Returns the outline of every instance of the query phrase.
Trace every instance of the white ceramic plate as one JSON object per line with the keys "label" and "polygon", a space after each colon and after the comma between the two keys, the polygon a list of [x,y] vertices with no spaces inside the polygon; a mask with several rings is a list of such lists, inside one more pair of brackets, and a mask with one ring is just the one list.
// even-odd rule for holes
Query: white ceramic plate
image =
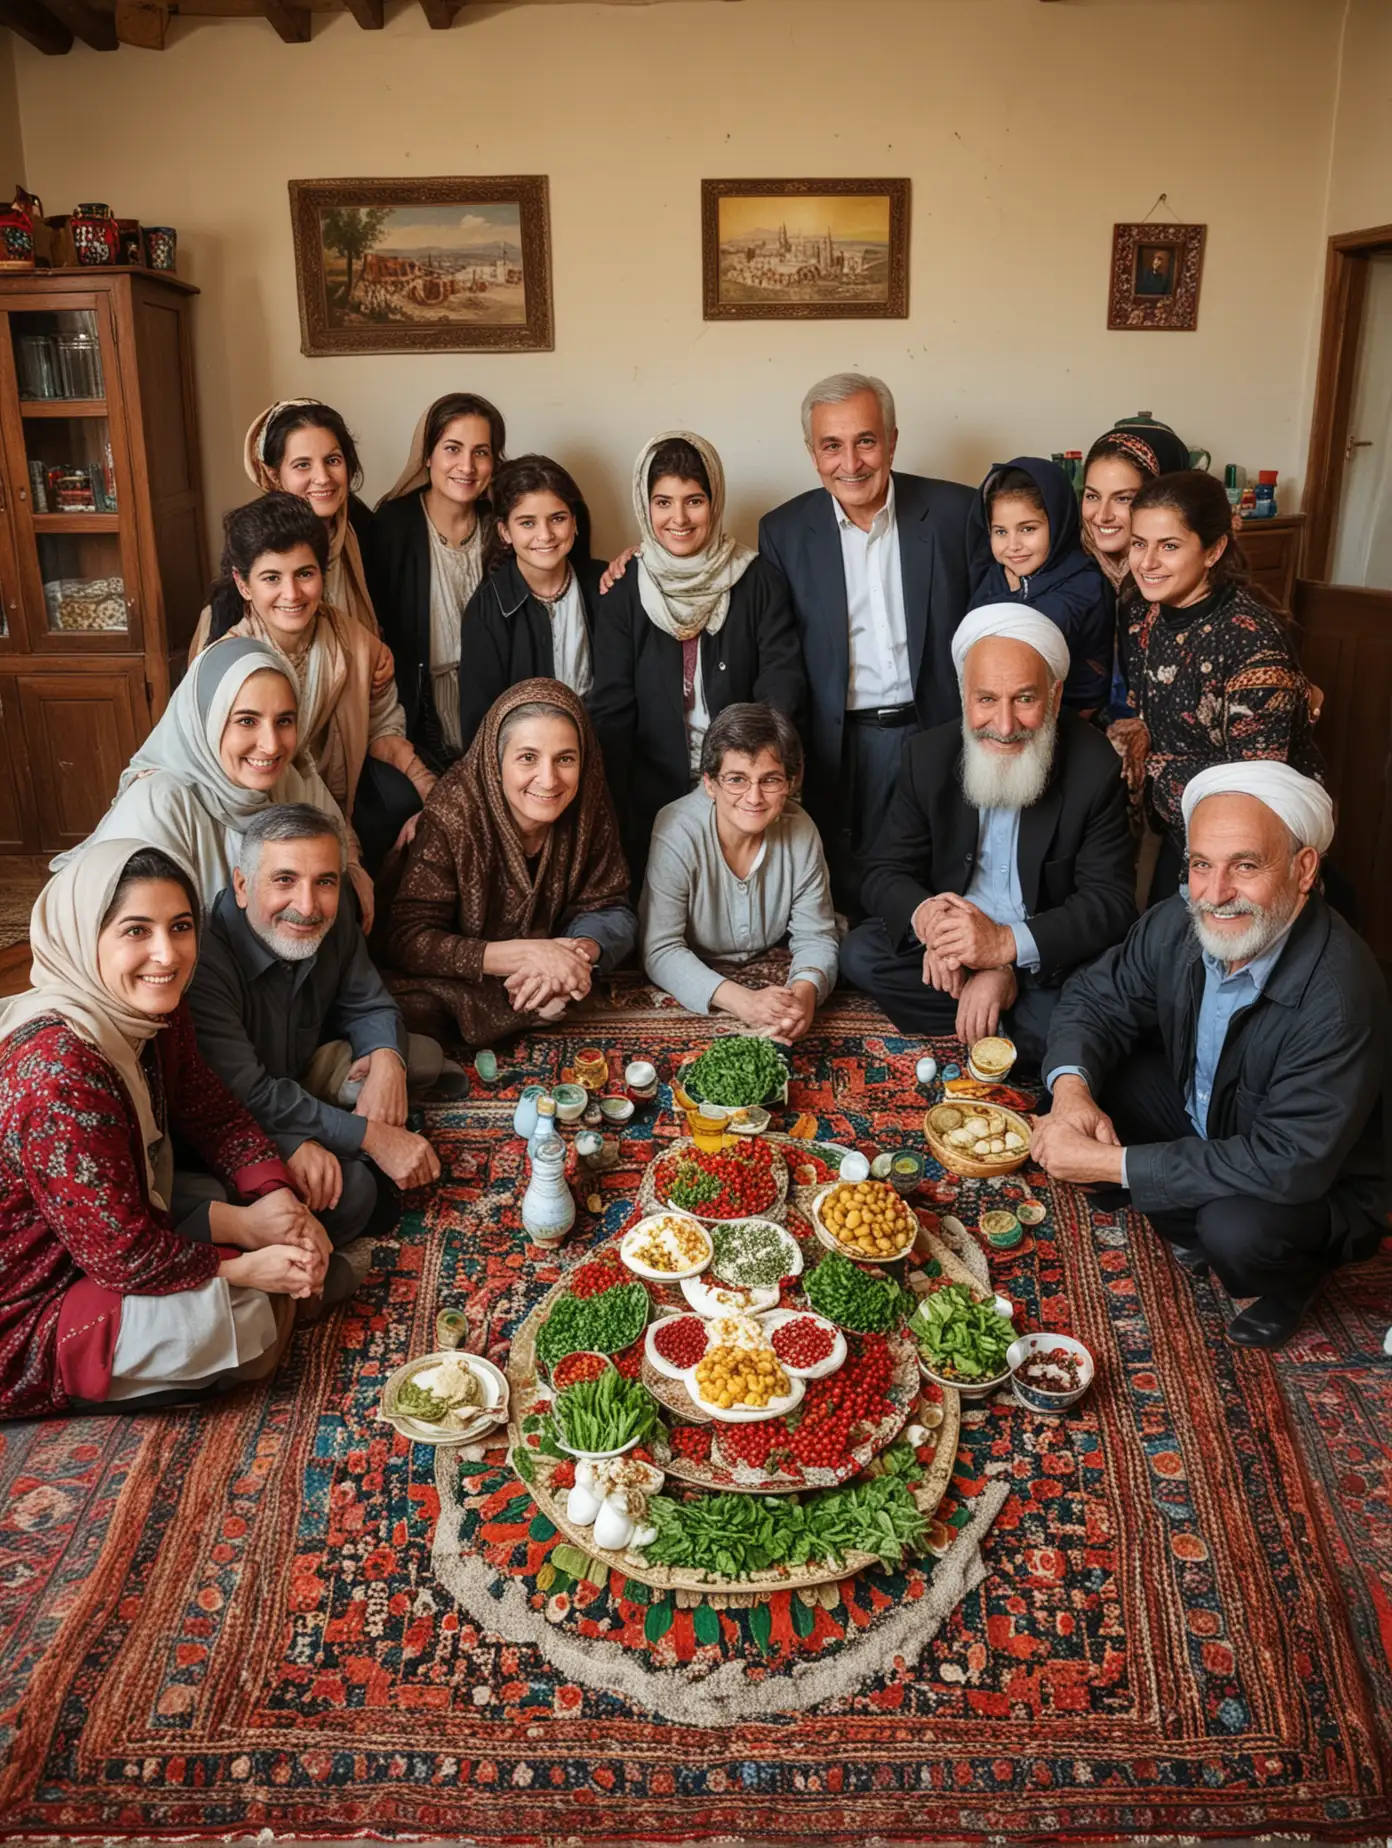
{"label": "white ceramic plate", "polygon": [[[494,1364],[482,1356],[457,1349],[437,1351],[407,1362],[390,1375],[383,1388],[380,1416],[410,1440],[437,1446],[452,1446],[468,1443],[500,1423],[507,1416],[509,1392],[507,1379]],[[483,1401],[473,1418],[462,1428],[452,1430],[396,1412],[393,1408],[397,1391],[413,1374],[451,1358],[462,1359],[479,1380],[483,1391]]]}
{"label": "white ceramic plate", "polygon": [[645,1351],[647,1359],[658,1373],[670,1379],[684,1382],[690,1370],[681,1368],[666,1360],[657,1349],[654,1338],[657,1332],[668,1322],[684,1319],[681,1314],[664,1316],[649,1324],[645,1337]]}
{"label": "white ceramic plate", "polygon": [[809,1380],[823,1378],[837,1371],[846,1361],[848,1350],[844,1334],[831,1321],[808,1310],[786,1308],[769,1311],[758,1318],[771,1337],[779,1327],[796,1320],[810,1320],[834,1336],[835,1344],[831,1352],[824,1360],[809,1368],[797,1368],[779,1356],[780,1363],[791,1378]]}
{"label": "white ceramic plate", "polygon": [[732,1314],[755,1313],[776,1307],[779,1301],[778,1288],[763,1288],[737,1292],[748,1300],[739,1302],[730,1299],[737,1293],[731,1288],[712,1279],[709,1284],[703,1276],[683,1279],[680,1288],[689,1305],[697,1314],[706,1319]]}
{"label": "white ceramic plate", "polygon": [[[802,1251],[795,1237],[783,1226],[774,1221],[758,1216],[752,1216],[743,1220],[722,1222],[731,1227],[756,1226],[765,1227],[777,1234],[787,1254],[787,1262],[782,1275],[795,1277],[801,1274],[804,1266]],[[712,1269],[712,1278],[718,1284],[724,1282]],[[777,1302],[777,1291],[774,1289],[774,1301]],[[729,1285],[726,1287],[746,1287],[737,1285]]]}
{"label": "white ceramic plate", "polygon": [[757,1422],[780,1416],[792,1410],[801,1402],[806,1390],[805,1381],[790,1374],[790,1392],[772,1401],[765,1407],[753,1407],[743,1406],[723,1408],[709,1402],[699,1395],[693,1371],[685,1376],[688,1392],[696,1406],[717,1422],[736,1423]]}
{"label": "white ceramic plate", "polygon": [[[844,1244],[824,1225],[821,1214],[823,1204],[837,1188],[849,1184],[839,1180],[823,1186],[814,1197],[811,1206],[811,1217],[815,1233],[823,1245],[857,1263],[868,1265],[881,1265],[898,1261],[911,1253],[918,1235],[919,1223],[911,1208],[909,1210],[913,1226],[906,1243],[896,1252],[872,1256],[863,1254]],[[901,1199],[888,1181],[878,1183],[888,1187]]]}
{"label": "white ceramic plate", "polygon": [[[698,1276],[709,1266],[713,1250],[713,1243],[709,1231],[689,1214],[671,1208],[647,1216],[623,1235],[620,1247],[620,1257],[625,1266],[641,1278],[661,1283],[675,1283],[687,1278]],[[669,1219],[679,1220],[701,1238],[704,1244],[704,1255],[697,1261],[679,1270],[665,1271],[648,1265],[632,1255],[634,1249],[659,1222]]]}

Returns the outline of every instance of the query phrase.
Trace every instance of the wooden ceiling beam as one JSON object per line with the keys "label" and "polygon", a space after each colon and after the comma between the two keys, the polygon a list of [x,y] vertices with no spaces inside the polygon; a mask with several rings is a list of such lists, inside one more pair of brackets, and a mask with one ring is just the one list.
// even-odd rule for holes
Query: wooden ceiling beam
{"label": "wooden ceiling beam", "polygon": [[290,44],[308,42],[311,35],[311,15],[307,7],[289,4],[284,0],[260,0],[260,10],[282,40]]}
{"label": "wooden ceiling beam", "polygon": [[360,27],[365,30],[381,30],[385,23],[384,0],[345,0],[346,9],[350,12]]}
{"label": "wooden ceiling beam", "polygon": [[7,26],[41,52],[50,55],[60,55],[71,51],[75,35],[37,0],[0,0],[0,25]]}
{"label": "wooden ceiling beam", "polygon": [[446,30],[450,28],[466,0],[420,0],[421,9],[425,16],[430,27],[436,30]]}
{"label": "wooden ceiling beam", "polygon": [[68,30],[90,48],[100,51],[116,51],[119,43],[113,16],[110,12],[99,11],[85,0],[43,0],[46,6]]}
{"label": "wooden ceiling beam", "polygon": [[116,0],[115,23],[117,37],[121,43],[138,48],[164,51],[169,18],[168,8],[145,0]]}

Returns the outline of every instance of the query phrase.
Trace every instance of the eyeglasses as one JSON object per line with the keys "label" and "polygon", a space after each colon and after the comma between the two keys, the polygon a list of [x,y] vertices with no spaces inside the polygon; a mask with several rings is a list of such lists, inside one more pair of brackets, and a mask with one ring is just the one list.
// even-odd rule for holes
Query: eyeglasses
{"label": "eyeglasses", "polygon": [[[716,780],[731,794],[741,795],[750,791],[752,779],[746,774],[741,772],[718,773]],[[785,793],[791,785],[788,777],[780,773],[769,773],[757,779],[758,787],[763,795],[773,796]]]}

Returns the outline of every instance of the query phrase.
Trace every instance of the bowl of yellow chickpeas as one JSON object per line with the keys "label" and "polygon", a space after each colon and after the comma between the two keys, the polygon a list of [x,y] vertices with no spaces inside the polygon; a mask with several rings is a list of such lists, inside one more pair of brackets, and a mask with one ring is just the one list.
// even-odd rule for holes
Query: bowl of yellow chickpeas
{"label": "bowl of yellow chickpeas", "polygon": [[789,1376],[771,1346],[752,1347],[723,1344],[711,1346],[687,1377],[687,1388],[696,1405],[717,1421],[734,1423],[758,1421],[782,1415],[800,1403],[805,1391],[805,1381]]}
{"label": "bowl of yellow chickpeas", "polygon": [[872,1179],[859,1182],[838,1181],[821,1189],[812,1202],[811,1215],[818,1238],[827,1247],[861,1263],[886,1263],[902,1258],[912,1250],[920,1225],[912,1209],[892,1185]]}

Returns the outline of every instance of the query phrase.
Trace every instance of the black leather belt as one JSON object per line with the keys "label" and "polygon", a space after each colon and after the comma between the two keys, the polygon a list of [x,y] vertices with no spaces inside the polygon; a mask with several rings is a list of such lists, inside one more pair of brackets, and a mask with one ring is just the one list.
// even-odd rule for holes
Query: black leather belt
{"label": "black leather belt", "polygon": [[917,711],[913,702],[901,706],[847,710],[845,714],[846,721],[853,724],[872,725],[883,728],[898,728],[917,722]]}

